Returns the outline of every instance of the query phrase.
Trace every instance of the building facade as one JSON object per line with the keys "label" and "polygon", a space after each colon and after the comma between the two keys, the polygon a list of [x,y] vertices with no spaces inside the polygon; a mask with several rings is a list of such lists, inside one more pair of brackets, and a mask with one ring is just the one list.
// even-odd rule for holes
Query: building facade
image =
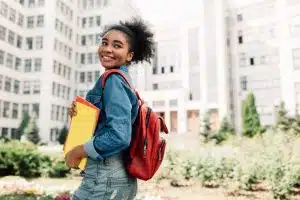
{"label": "building facade", "polygon": [[237,131],[240,132],[242,123],[241,112],[242,102],[249,92],[253,92],[256,98],[256,105],[263,125],[269,125],[275,123],[275,107],[281,102],[285,102],[289,114],[294,114],[299,108],[299,87],[300,17],[300,2],[296,0],[258,0],[254,1],[222,0],[207,0],[202,2],[198,15],[188,19],[179,19],[174,22],[166,23],[156,28],[156,38],[158,51],[151,70],[146,71],[144,76],[145,84],[139,83],[143,88],[145,98],[157,111],[162,113],[172,131],[180,133],[189,132],[198,132],[205,113],[210,113],[213,129],[217,128],[224,116],[231,120]]}
{"label": "building facade", "polygon": [[[130,72],[134,84],[148,105],[164,117],[171,132],[177,133],[198,132],[204,115],[208,112],[214,129],[218,127],[222,119],[227,116],[239,132],[241,128],[241,103],[250,91],[254,93],[262,124],[273,124],[275,119],[274,107],[283,100],[290,114],[294,114],[300,107],[300,2],[296,0],[204,0],[197,14],[187,19],[174,19],[174,21],[153,27],[155,31],[156,51],[152,64],[145,63],[132,66]],[[100,34],[105,24],[129,18],[137,14],[130,1],[126,0],[58,0],[54,1],[36,0],[0,0],[0,135],[4,136],[15,137],[15,132],[25,111],[36,117],[42,141],[55,141],[59,131],[63,126],[68,125],[67,108],[75,95],[84,96],[103,71],[97,58],[97,47],[101,39]]]}
{"label": "building facade", "polygon": [[22,114],[26,111],[36,119],[42,141],[55,141],[61,128],[68,125],[67,109],[75,95],[84,95],[93,82],[99,77],[102,69],[100,65],[96,54],[100,39],[100,34],[106,24],[129,18],[137,12],[131,6],[130,1],[112,0],[57,0],[53,1],[37,0],[1,0],[0,5],[0,119],[0,135],[10,137],[16,137],[16,129],[19,125],[22,118]]}

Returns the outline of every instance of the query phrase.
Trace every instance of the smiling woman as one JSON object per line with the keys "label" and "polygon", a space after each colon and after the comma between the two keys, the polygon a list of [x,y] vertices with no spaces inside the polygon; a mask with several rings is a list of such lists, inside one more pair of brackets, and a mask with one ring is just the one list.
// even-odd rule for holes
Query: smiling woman
{"label": "smiling woman", "polygon": [[[86,100],[92,103],[101,110],[99,120],[93,138],[85,144],[74,148],[66,156],[66,162],[69,167],[76,168],[83,157],[88,157],[87,165],[83,173],[84,177],[80,186],[75,192],[72,199],[74,200],[83,199],[95,199],[99,200],[114,199],[133,200],[136,194],[137,188],[137,182],[136,178],[129,175],[126,169],[125,161],[124,157],[131,142],[132,127],[138,113],[138,100],[136,95],[126,83],[124,79],[118,74],[112,74],[106,81],[104,89],[102,91],[102,77],[99,78],[92,89],[87,93]],[[130,80],[128,72],[128,67],[132,62],[136,63],[146,61],[149,63],[154,51],[153,38],[153,34],[141,19],[133,19],[132,21],[124,22],[107,27],[102,35],[102,41],[98,51],[100,61],[105,70],[115,69],[119,70]],[[76,115],[76,107],[73,103],[68,113],[72,116]]]}

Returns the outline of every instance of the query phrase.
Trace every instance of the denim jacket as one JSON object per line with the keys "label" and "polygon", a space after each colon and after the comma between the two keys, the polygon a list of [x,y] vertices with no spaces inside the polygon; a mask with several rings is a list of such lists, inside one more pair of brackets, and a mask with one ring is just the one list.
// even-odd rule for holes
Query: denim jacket
{"label": "denim jacket", "polygon": [[[130,145],[132,130],[132,125],[137,117],[138,109],[138,100],[135,94],[120,75],[116,74],[112,74],[106,81],[105,87],[102,95],[101,82],[101,76],[97,81],[94,87],[87,93],[86,100],[87,100],[96,106],[101,110],[97,126],[95,130],[94,137],[84,145],[84,149],[90,158],[97,160],[98,159],[100,160],[107,157],[119,154],[123,150],[127,149]],[[127,66],[122,66],[117,69],[124,73],[126,77],[130,80]]]}

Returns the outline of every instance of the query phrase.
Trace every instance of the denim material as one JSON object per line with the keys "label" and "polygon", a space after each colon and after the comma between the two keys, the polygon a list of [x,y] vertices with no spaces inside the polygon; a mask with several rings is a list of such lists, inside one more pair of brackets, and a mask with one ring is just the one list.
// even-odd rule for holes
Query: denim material
{"label": "denim material", "polygon": [[[87,94],[86,99],[101,110],[98,123],[93,138],[84,145],[84,149],[87,153],[89,157],[95,160],[100,160],[104,158],[116,155],[129,147],[131,139],[132,130],[132,126],[138,114],[138,100],[135,94],[120,75],[116,74],[112,74],[106,81],[106,84],[102,95],[102,88],[101,77],[99,78],[94,87]],[[130,80],[127,66],[122,66],[118,69]]]}
{"label": "denim material", "polygon": [[127,174],[123,159],[122,154],[118,154],[118,155],[100,160],[94,160],[88,157],[87,166],[83,174],[83,179],[79,188],[75,191],[73,195],[72,200],[134,200],[137,192],[137,179]]}

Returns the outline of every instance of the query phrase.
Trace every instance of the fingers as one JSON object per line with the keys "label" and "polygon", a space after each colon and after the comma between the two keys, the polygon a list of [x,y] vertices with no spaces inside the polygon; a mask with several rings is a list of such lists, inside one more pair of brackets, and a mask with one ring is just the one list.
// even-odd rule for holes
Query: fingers
{"label": "fingers", "polygon": [[74,100],[71,105],[72,106],[68,108],[68,113],[70,116],[71,117],[76,116],[77,112],[76,106],[76,102]]}

